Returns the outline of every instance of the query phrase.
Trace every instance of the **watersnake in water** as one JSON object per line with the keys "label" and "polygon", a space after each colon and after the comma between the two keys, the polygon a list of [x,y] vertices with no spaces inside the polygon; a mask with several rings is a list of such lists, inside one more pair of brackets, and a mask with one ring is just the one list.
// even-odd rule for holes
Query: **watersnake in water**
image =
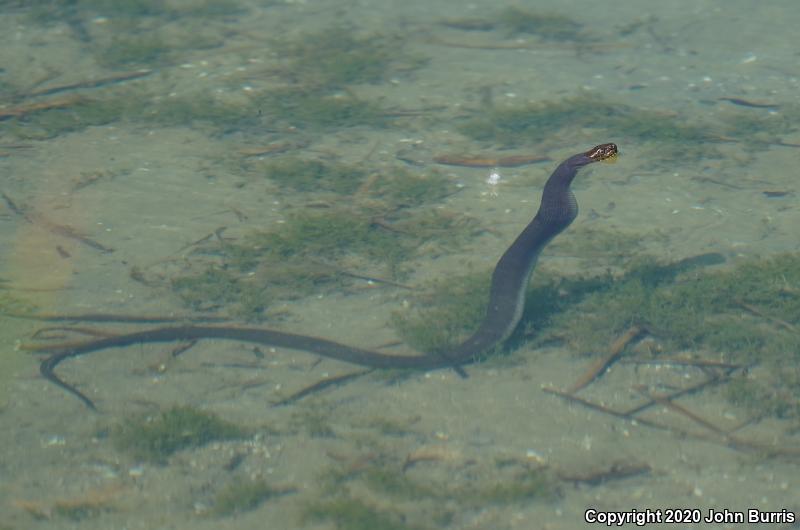
{"label": "watersnake in water", "polygon": [[89,408],[95,409],[93,401],[73,386],[58,377],[54,369],[66,359],[104,349],[142,343],[185,341],[209,338],[236,340],[310,352],[326,357],[359,365],[376,368],[431,369],[450,367],[458,368],[504,342],[515,329],[521,318],[524,307],[526,288],[541,251],[550,241],[570,225],[578,214],[578,205],[570,186],[579,169],[594,162],[612,159],[618,154],[617,146],[612,143],[605,143],[569,157],[558,166],[548,179],[544,187],[540,206],[535,216],[500,258],[493,272],[489,300],[484,318],[476,332],[460,344],[441,355],[394,355],[359,348],[316,337],[261,328],[230,326],[198,325],[169,326],[100,338],[54,350],[40,365],[40,372],[43,377],[76,396]]}

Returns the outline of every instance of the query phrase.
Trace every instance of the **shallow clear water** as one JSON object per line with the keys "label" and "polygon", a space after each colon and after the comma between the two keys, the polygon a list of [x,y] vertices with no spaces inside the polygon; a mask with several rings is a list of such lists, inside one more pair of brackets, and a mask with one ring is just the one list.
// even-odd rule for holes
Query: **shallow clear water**
{"label": "shallow clear water", "polygon": [[[786,529],[800,510],[797,476],[800,361],[795,344],[797,284],[788,272],[759,280],[778,292],[774,304],[731,299],[723,316],[696,313],[711,329],[721,321],[781,339],[771,346],[755,334],[734,352],[704,340],[683,343],[657,326],[627,344],[621,358],[573,398],[542,389],[570,389],[635,321],[592,332],[605,311],[572,301],[569,280],[549,292],[573,321],[529,318],[505,353],[467,368],[469,379],[447,370],[424,373],[372,372],[279,407],[271,405],[324,379],[353,372],[352,365],[261,345],[205,339],[177,357],[180,342],[109,349],[63,362],[57,373],[96,403],[97,412],[38,375],[40,359],[25,348],[162,325],[108,317],[220,316],[227,325],[261,325],[406,354],[392,322],[432,300],[416,296],[420,286],[469,273],[483,278],[536,210],[542,184],[560,160],[602,142],[617,142],[623,154],[615,165],[598,164],[580,173],[573,187],[582,208],[579,218],[543,252],[536,274],[546,283],[631,269],[643,255],[667,263],[709,253],[726,264],[694,268],[659,293],[683,293],[681,284],[745,262],[797,251],[796,165],[800,154],[796,6],[789,1],[758,4],[743,1],[595,2],[270,1],[87,2],[1,2],[0,104],[0,303],[5,313],[32,313],[45,319],[0,318],[0,530],[47,528],[581,528],[588,510],[625,512],[679,508],[720,511],[732,526],[751,507]],[[146,432],[176,411],[213,413],[249,430],[233,439],[219,439],[180,423],[164,427],[189,446],[154,454],[130,449],[132,432]],[[672,527],[700,527],[693,510]],[[659,399],[696,385],[699,390],[671,400]]]}

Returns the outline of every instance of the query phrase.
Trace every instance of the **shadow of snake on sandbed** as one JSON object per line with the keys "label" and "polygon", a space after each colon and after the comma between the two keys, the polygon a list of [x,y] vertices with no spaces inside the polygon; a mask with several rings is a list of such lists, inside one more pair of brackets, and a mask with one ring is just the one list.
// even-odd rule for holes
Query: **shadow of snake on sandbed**
{"label": "shadow of snake on sandbed", "polygon": [[463,374],[461,366],[474,361],[482,354],[503,343],[512,333],[520,321],[524,308],[526,288],[541,251],[551,240],[568,227],[577,216],[578,205],[570,186],[579,169],[595,162],[614,159],[619,151],[614,143],[605,143],[569,157],[558,165],[545,184],[539,209],[531,221],[508,248],[498,261],[492,275],[489,300],[484,318],[476,332],[461,343],[443,354],[431,355],[394,355],[359,348],[316,337],[261,328],[214,325],[187,325],[158,327],[146,330],[93,339],[60,347],[34,346],[26,349],[51,352],[40,364],[40,373],[44,378],[75,396],[91,409],[95,409],[94,402],[74,386],[59,378],[55,371],[56,367],[67,359],[110,348],[122,347],[139,343],[156,343],[186,341],[209,338],[235,340],[309,352],[365,367],[426,370],[444,368],[454,368]]}

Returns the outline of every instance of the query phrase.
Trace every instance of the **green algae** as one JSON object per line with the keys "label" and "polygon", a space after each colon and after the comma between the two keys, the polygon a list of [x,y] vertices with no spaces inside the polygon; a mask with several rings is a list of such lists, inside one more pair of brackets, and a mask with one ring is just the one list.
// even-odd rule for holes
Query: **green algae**
{"label": "green algae", "polygon": [[340,194],[350,194],[356,191],[362,184],[367,174],[366,170],[360,167],[341,163],[301,158],[294,156],[284,156],[254,164],[253,170],[281,186],[304,192],[320,190],[329,191]]}
{"label": "green algae", "polygon": [[195,309],[207,310],[231,305],[234,314],[249,320],[260,320],[272,301],[293,299],[313,293],[319,294],[341,286],[342,276],[336,265],[339,261],[356,259],[391,276],[395,275],[401,262],[409,258],[414,251],[411,240],[404,239],[400,234],[374,226],[368,216],[343,209],[320,212],[304,212],[293,215],[276,229],[267,231],[250,231],[238,242],[212,242],[197,250],[198,257],[208,254],[212,264],[202,266],[202,260],[193,260],[193,266],[199,270],[172,278],[172,287],[184,301]]}
{"label": "green algae", "polygon": [[649,160],[686,163],[721,156],[718,146],[724,142],[736,142],[737,148],[746,151],[757,151],[772,143],[780,142],[781,136],[796,131],[800,108],[790,105],[784,106],[779,113],[757,114],[743,110],[727,111],[710,115],[690,115],[633,106],[587,93],[581,93],[567,98],[512,105],[488,105],[458,125],[458,131],[472,139],[508,147],[545,142],[556,132],[584,128],[596,130],[611,138],[626,139],[626,144],[640,143]]}
{"label": "green algae", "polygon": [[[800,426],[800,394],[797,390],[800,386],[800,365],[796,362],[779,363],[770,363],[765,374],[757,378],[748,373],[737,374],[725,389],[725,395],[730,402],[746,409],[757,416],[772,416],[793,421],[796,426]],[[776,385],[775,381],[781,383]]]}
{"label": "green algae", "polygon": [[218,95],[203,91],[193,91],[178,95],[166,97],[148,97],[140,98],[139,105],[126,113],[126,117],[134,121],[139,121],[167,126],[187,127],[198,123],[202,123],[213,127],[218,130],[223,130],[240,127],[256,120],[255,116],[257,112],[249,100],[226,100]]}
{"label": "green algae", "polygon": [[550,247],[552,253],[558,255],[572,255],[584,257],[592,257],[601,261],[603,267],[614,266],[621,266],[630,261],[630,256],[643,254],[645,241],[652,243],[666,240],[666,236],[658,232],[652,232],[645,235],[638,233],[629,233],[619,230],[612,231],[593,228],[591,226],[581,225],[570,230],[570,237],[562,239],[557,239]]}
{"label": "green algae", "polygon": [[0,314],[21,315],[33,314],[37,308],[36,304],[11,294],[3,289],[5,281],[0,277]]}
{"label": "green algae", "polygon": [[[313,133],[319,133],[351,127],[386,127],[391,117],[380,101],[361,98],[348,86],[355,83],[378,82],[396,70],[397,63],[409,65],[396,38],[374,36],[356,37],[350,29],[336,28],[274,43],[282,51],[283,84],[242,93],[239,83],[232,82],[219,93],[200,90],[190,90],[165,97],[140,84],[138,90],[118,90],[114,87],[105,87],[96,98],[76,98],[64,107],[32,109],[22,116],[12,117],[1,128],[23,139],[44,139],[122,120],[167,126],[191,126],[199,122],[214,127],[218,132],[263,130],[263,120]],[[93,28],[88,45],[98,64],[110,69],[150,68],[172,62],[179,53],[223,45],[223,37],[204,27],[192,27],[180,32],[168,32],[154,18],[184,16],[183,10],[165,12],[151,2],[117,5],[124,13],[114,15],[108,23]],[[225,12],[230,7],[223,2],[208,1],[189,14],[193,15],[208,10]],[[84,21],[71,4],[58,6],[79,28]],[[87,7],[87,13],[100,13],[112,7],[106,3]],[[329,60],[332,52],[337,60]]]}
{"label": "green algae", "polygon": [[[266,287],[258,285],[229,270],[223,269],[210,264],[206,269],[196,274],[191,274],[173,278],[171,282],[171,286],[175,293],[179,296],[186,306],[196,311],[211,311],[224,307],[230,307],[230,313],[234,316],[238,316],[246,320],[251,320],[265,311],[269,305],[270,295]],[[280,282],[280,274],[273,277],[275,282]],[[299,277],[299,271],[292,276]]]}
{"label": "green algae", "polygon": [[36,111],[0,123],[0,130],[23,140],[42,140],[51,138],[64,134],[81,131],[89,127],[105,125],[119,121],[124,116],[124,110],[113,101],[102,99],[81,98],[64,108],[53,108]]}
{"label": "green algae", "polygon": [[406,70],[422,64],[422,60],[403,52],[403,41],[391,35],[375,34],[359,35],[355,28],[340,26],[332,26],[316,32],[305,33],[291,40],[277,40],[273,43],[276,49],[286,61],[286,70],[303,86],[320,88],[328,91],[342,88],[348,85],[381,82],[401,69]]}
{"label": "green algae", "polygon": [[411,426],[417,422],[419,418],[398,419],[381,416],[377,416],[368,419],[365,423],[369,428],[374,429],[383,436],[392,436],[396,437],[413,436],[420,434]]}
{"label": "green algae", "polygon": [[656,161],[679,161],[683,163],[720,156],[715,145],[726,131],[732,132],[715,122],[704,121],[649,109],[642,109],[586,93],[576,96],[555,100],[513,105],[494,105],[483,108],[458,125],[458,131],[473,139],[509,148],[544,143],[559,132],[584,128],[591,129],[611,139],[626,139],[628,144],[642,143],[649,159]]}
{"label": "green algae", "polygon": [[490,270],[437,280],[422,287],[420,294],[413,297],[409,309],[393,313],[391,324],[402,340],[416,350],[431,354],[441,354],[451,349],[477,328],[485,313],[489,290]]}
{"label": "green algae", "polygon": [[452,181],[444,174],[438,171],[416,172],[401,168],[393,168],[380,173],[370,191],[372,197],[386,201],[392,207],[411,205],[418,205],[437,202],[454,193],[458,189]]}
{"label": "green algae", "polygon": [[151,66],[165,59],[171,48],[157,32],[150,32],[142,34],[115,34],[108,43],[97,51],[96,58],[102,66],[113,68],[120,67]]}
{"label": "green algae", "polygon": [[241,14],[244,10],[240,2],[233,0],[202,0],[180,5],[160,0],[24,0],[26,1],[4,3],[28,8],[31,20],[44,23],[80,18],[87,21],[97,17],[113,18],[114,20],[127,19],[137,19],[145,17],[170,19],[179,16],[192,16],[199,17]]}
{"label": "green algae", "polygon": [[402,206],[419,206],[423,204],[438,202],[458,189],[451,179],[439,171],[415,172],[402,168],[389,168],[378,172],[362,165],[344,163],[336,160],[327,160],[313,159],[292,155],[287,155],[248,163],[249,174],[266,177],[280,186],[303,192],[326,191],[348,195],[358,192],[366,198],[380,201],[385,204],[387,209],[395,209]]}
{"label": "green algae", "polygon": [[290,429],[303,432],[314,438],[334,438],[336,435],[330,420],[331,407],[318,400],[295,410],[292,415],[289,424]]}
{"label": "green algae", "polygon": [[214,414],[190,406],[176,406],[155,414],[137,415],[128,418],[113,427],[110,432],[112,441],[117,448],[137,459],[157,463],[163,463],[174,453],[182,450],[200,447],[214,441],[246,438],[252,434],[251,430],[222,419]]}
{"label": "green algae", "polygon": [[[23,329],[18,322],[10,318],[2,318],[0,322],[0,343],[6,347],[0,352],[0,415],[6,410],[11,398],[11,393],[14,388],[14,382],[20,373],[24,373],[30,366],[30,359],[26,352],[16,350],[13,346]],[[6,291],[4,279],[0,278],[0,315],[22,315],[35,314],[37,306]]]}
{"label": "green algae", "polygon": [[508,477],[472,488],[466,492],[467,498],[471,500],[474,506],[478,506],[485,502],[496,504],[507,504],[524,503],[536,500],[552,501],[560,496],[560,485],[558,479],[547,470],[543,468],[527,468],[513,473]]}
{"label": "green algae", "polygon": [[535,11],[514,6],[505,9],[498,13],[496,20],[498,25],[513,35],[522,34],[530,34],[535,35],[545,40],[558,41],[568,41],[581,40],[583,25],[573,19],[561,14]]}
{"label": "green algae", "polygon": [[404,249],[400,237],[397,233],[375,226],[370,217],[348,209],[333,209],[322,212],[303,212],[291,215],[280,230],[250,234],[245,240],[239,254],[246,264],[250,264],[248,250],[263,256],[272,256],[277,258],[325,256],[331,258],[348,254],[359,254],[379,260],[394,261],[401,258],[398,253],[406,254],[410,249]]}
{"label": "green algae", "polygon": [[[92,10],[104,16],[135,17],[165,15],[170,13],[166,2],[156,0],[80,0],[77,3],[80,8]],[[66,5],[73,4],[76,2],[63,2]]]}
{"label": "green algae", "polygon": [[[661,263],[652,259],[642,258],[631,262],[623,273],[594,276],[558,278],[538,273],[527,293],[527,304],[520,327],[511,340],[512,344],[523,336],[534,336],[533,343],[566,342],[574,352],[596,351],[599,345],[609,344],[634,324],[643,325],[659,340],[664,350],[713,352],[714,358],[741,364],[759,364],[766,374],[758,378],[745,378],[730,387],[728,394],[733,402],[747,406],[761,413],[796,419],[800,418],[800,337],[793,326],[800,326],[800,253],[743,261],[734,267],[720,270],[697,268],[719,262],[719,256],[710,255],[675,263]],[[489,272],[462,276],[435,283],[412,301],[412,310],[395,314],[393,324],[405,341],[422,351],[441,353],[461,341],[478,326],[483,313]]]}
{"label": "green algae", "polygon": [[797,419],[800,415],[800,391],[797,382],[800,378],[800,336],[777,322],[785,322],[791,325],[800,323],[800,293],[795,286],[800,285],[800,254],[785,254],[765,259],[750,259],[728,270],[673,274],[667,267],[639,264],[601,290],[588,295],[581,303],[553,318],[553,334],[560,334],[576,351],[590,351],[600,344],[608,344],[634,323],[643,323],[671,352],[685,349],[714,352],[715,357],[742,364],[759,364],[768,375],[757,379],[743,379],[729,388],[727,393],[734,403],[745,405],[761,414],[769,414]]}
{"label": "green algae", "polygon": [[491,473],[497,476],[488,476],[474,482],[465,481],[460,484],[445,484],[427,480],[423,481],[391,465],[377,463],[367,467],[361,475],[367,487],[374,492],[381,492],[389,496],[407,500],[418,500],[435,499],[441,501],[450,501],[457,500],[461,505],[474,508],[491,504],[512,504],[540,500],[551,500],[559,496],[559,481],[546,470],[537,468],[519,469],[505,474],[498,469]]}
{"label": "green algae", "polygon": [[463,134],[478,141],[489,142],[506,147],[515,147],[543,142],[551,136],[555,130],[567,127],[601,127],[620,111],[620,104],[589,95],[582,95],[558,100],[515,105],[499,105],[486,108],[459,125],[458,130]]}
{"label": "green algae", "polygon": [[358,97],[350,87],[359,84],[373,84],[388,80],[391,76],[419,67],[424,61],[403,51],[403,41],[395,36],[378,34],[359,35],[352,27],[332,26],[316,32],[305,33],[291,39],[275,39],[272,45],[281,59],[278,69],[291,86],[276,87],[257,95],[254,100],[260,111],[281,123],[314,132],[353,127],[385,127],[388,123],[388,112],[380,102]]}
{"label": "green algae", "polygon": [[697,348],[702,346],[731,355],[742,355],[746,358],[759,352],[763,354],[781,352],[784,336],[780,330],[765,330],[763,320],[742,314],[742,303],[756,308],[763,315],[792,322],[800,320],[800,298],[783,292],[783,286],[800,280],[800,272],[794,269],[800,264],[800,257],[788,254],[764,260],[748,260],[729,270],[676,276],[667,265],[659,266],[652,261],[633,264],[623,276],[615,279],[604,289],[590,294],[576,309],[583,314],[582,324],[575,328],[574,315],[566,313],[554,321],[554,325],[572,329],[573,342],[580,348],[617,335],[637,320],[650,325],[675,348]]}
{"label": "green algae", "polygon": [[441,21],[443,25],[457,29],[468,31],[493,31],[498,30],[506,32],[509,36],[532,35],[547,41],[563,41],[581,42],[588,39],[583,24],[567,16],[558,13],[533,10],[512,6],[501,10],[491,15],[482,17],[449,18]]}
{"label": "green algae", "polygon": [[255,121],[257,112],[249,100],[226,100],[203,91],[190,92],[168,97],[152,94],[148,90],[134,87],[131,81],[125,88],[109,88],[98,97],[76,98],[63,108],[52,108],[33,111],[0,123],[0,129],[21,139],[46,139],[69,133],[82,131],[89,127],[106,125],[123,122],[171,127],[186,127],[201,123],[218,130],[242,127]]}
{"label": "green algae", "polygon": [[561,496],[561,481],[546,468],[532,467],[526,464],[510,465],[470,461],[468,465],[452,464],[444,474],[431,469],[419,470],[410,461],[399,461],[391,452],[368,440],[361,441],[369,450],[369,457],[357,465],[333,466],[319,475],[323,493],[320,500],[309,503],[303,508],[304,520],[329,521],[339,528],[353,528],[370,527],[378,522],[391,526],[400,518],[405,522],[404,528],[421,528],[438,527],[452,523],[459,512],[484,510],[491,505],[526,505],[532,502],[552,502]]}
{"label": "green algae", "polygon": [[280,89],[279,88],[261,93],[254,98],[255,105],[260,111],[281,123],[304,130],[316,132],[354,127],[384,127],[388,122],[387,112],[379,102],[363,99],[349,92],[329,91],[301,86]]}
{"label": "green algae", "polygon": [[352,498],[341,498],[332,500],[309,503],[304,512],[304,521],[328,522],[333,524],[335,528],[343,530],[416,530],[422,527],[408,525],[401,514],[396,511],[371,505],[363,500]]}
{"label": "green algae", "polygon": [[61,502],[56,502],[52,508],[52,517],[66,520],[77,523],[98,517],[105,513],[114,511],[112,507],[102,503],[93,502],[88,500],[85,502],[71,502],[67,503]]}
{"label": "green algae", "polygon": [[293,489],[273,485],[261,478],[239,478],[229,482],[214,495],[210,514],[219,517],[228,517],[254,510],[270,499],[290,493]]}
{"label": "green algae", "polygon": [[273,301],[295,299],[312,293],[321,294],[342,286],[353,279],[343,272],[358,267],[369,276],[397,280],[406,274],[409,261],[424,253],[431,254],[457,248],[481,230],[475,219],[440,208],[430,208],[456,189],[445,175],[435,172],[419,175],[400,169],[391,169],[362,178],[367,173],[343,164],[302,160],[294,157],[283,157],[259,167],[283,184],[291,181],[305,193],[316,192],[317,186],[341,193],[358,186],[363,199],[350,206],[332,206],[326,209],[296,211],[269,230],[251,230],[235,241],[217,239],[198,246],[194,252],[189,271],[172,279],[171,286],[184,303],[196,310],[226,309],[233,314],[249,320],[262,320]]}
{"label": "green algae", "polygon": [[719,113],[719,118],[723,128],[723,134],[727,137],[741,140],[737,147],[749,151],[762,149],[771,144],[780,143],[783,136],[797,131],[800,118],[800,106],[791,104],[783,104],[778,112],[763,113],[763,109],[744,109],[728,110]]}

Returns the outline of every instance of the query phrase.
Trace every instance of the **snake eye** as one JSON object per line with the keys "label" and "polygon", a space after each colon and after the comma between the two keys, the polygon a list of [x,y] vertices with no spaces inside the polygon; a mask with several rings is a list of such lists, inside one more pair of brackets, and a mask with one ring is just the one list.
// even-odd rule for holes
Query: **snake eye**
{"label": "snake eye", "polygon": [[585,153],[585,155],[595,161],[614,161],[618,154],[618,149],[616,144],[612,143],[605,143],[594,147]]}

